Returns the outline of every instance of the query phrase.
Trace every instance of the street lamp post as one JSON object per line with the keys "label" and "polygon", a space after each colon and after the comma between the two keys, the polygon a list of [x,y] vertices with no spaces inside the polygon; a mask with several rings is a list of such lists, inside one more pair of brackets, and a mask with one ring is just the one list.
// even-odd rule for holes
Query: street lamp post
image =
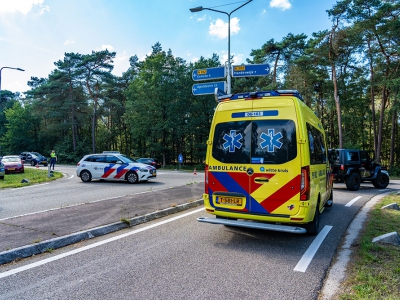
{"label": "street lamp post", "polygon": [[3,67],[1,68],[0,69],[0,93],[1,91],[1,72],[2,70],[7,68],[8,69],[12,69],[20,71],[25,71],[24,69],[11,67]]}
{"label": "street lamp post", "polygon": [[225,14],[228,16],[228,60],[227,65],[228,63],[227,82],[227,94],[231,94],[231,68],[230,49],[230,18],[231,14],[252,1],[253,0],[248,0],[248,1],[230,12],[230,13],[223,11],[218,10],[211,8],[204,8],[201,6],[193,8],[190,9],[191,12],[199,12],[204,10],[208,10]]}

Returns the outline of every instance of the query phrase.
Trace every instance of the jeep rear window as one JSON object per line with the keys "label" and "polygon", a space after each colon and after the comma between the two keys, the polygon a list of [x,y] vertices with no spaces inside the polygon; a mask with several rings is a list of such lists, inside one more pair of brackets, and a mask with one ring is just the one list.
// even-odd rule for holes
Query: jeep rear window
{"label": "jeep rear window", "polygon": [[223,163],[270,164],[282,164],[292,160],[297,156],[296,131],[295,123],[291,120],[257,120],[253,121],[242,121],[221,123],[217,124],[215,128],[212,152],[212,156],[219,161]]}

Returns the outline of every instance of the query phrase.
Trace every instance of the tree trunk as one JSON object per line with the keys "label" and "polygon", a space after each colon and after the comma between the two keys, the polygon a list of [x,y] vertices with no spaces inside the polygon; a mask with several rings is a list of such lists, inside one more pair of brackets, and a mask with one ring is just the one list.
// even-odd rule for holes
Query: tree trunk
{"label": "tree trunk", "polygon": [[395,136],[397,124],[397,110],[395,109],[393,110],[392,119],[391,133],[390,152],[390,160],[389,165],[391,169],[394,165],[395,147]]}

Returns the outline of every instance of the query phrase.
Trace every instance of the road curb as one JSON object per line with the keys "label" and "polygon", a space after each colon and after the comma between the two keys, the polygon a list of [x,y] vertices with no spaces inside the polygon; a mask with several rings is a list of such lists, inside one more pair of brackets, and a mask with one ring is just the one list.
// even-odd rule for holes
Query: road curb
{"label": "road curb", "polygon": [[0,265],[6,264],[18,259],[26,258],[31,256],[53,250],[89,239],[101,236],[124,229],[148,222],[154,220],[192,208],[204,204],[203,199],[197,200],[158,211],[118,222],[98,227],[64,236],[44,241],[30,245],[20,247],[2,252],[0,252]]}

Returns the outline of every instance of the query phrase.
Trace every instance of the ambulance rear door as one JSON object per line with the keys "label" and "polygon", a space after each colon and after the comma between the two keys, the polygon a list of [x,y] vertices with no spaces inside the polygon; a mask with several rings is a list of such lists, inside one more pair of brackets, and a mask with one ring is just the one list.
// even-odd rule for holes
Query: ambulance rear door
{"label": "ambulance rear door", "polygon": [[301,171],[301,167],[300,150],[297,143],[298,135],[298,122],[294,103],[292,97],[277,97],[258,100],[253,101],[252,123],[251,160],[251,167],[247,171],[249,178],[250,212],[259,215],[271,215],[275,216],[288,217],[296,214],[299,211]]}

